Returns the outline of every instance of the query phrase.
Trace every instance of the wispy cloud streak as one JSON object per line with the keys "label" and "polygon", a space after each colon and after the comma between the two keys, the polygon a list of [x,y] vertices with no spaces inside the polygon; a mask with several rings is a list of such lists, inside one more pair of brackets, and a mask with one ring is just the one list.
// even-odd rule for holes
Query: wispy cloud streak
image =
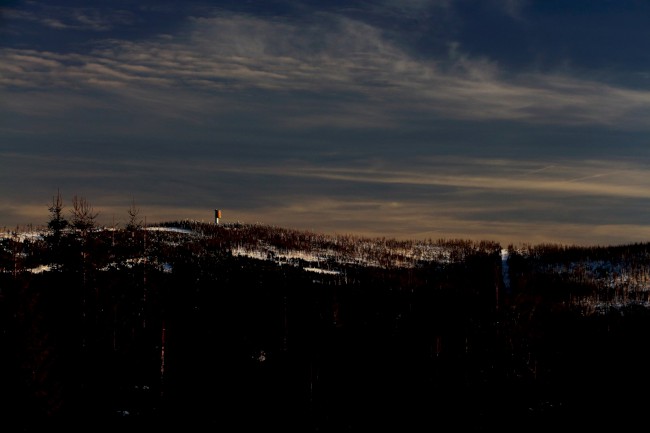
{"label": "wispy cloud streak", "polygon": [[[645,128],[649,127],[650,94],[647,90],[618,87],[602,82],[577,78],[563,73],[504,73],[492,60],[464,55],[457,45],[452,45],[448,57],[437,59],[414,58],[382,36],[381,30],[364,23],[323,13],[322,22],[313,22],[306,27],[286,21],[230,15],[191,19],[189,32],[141,41],[105,40],[88,53],[58,53],[31,49],[3,48],[0,52],[0,86],[7,92],[51,88],[69,91],[114,91],[122,89],[146,89],[150,92],[206,92],[204,96],[237,97],[235,93],[256,90],[269,91],[281,98],[306,98],[334,94],[344,97],[323,106],[323,112],[300,118],[298,109],[293,124],[297,127],[335,121],[337,111],[350,103],[383,112],[374,125],[381,126],[387,117],[407,122],[412,114],[475,120],[507,120],[553,124],[626,125]],[[350,111],[337,120],[349,119]]]}
{"label": "wispy cloud streak", "polygon": [[131,25],[135,23],[135,18],[132,13],[124,10],[118,10],[112,9],[106,10],[102,10],[92,7],[74,7],[58,6],[40,2],[30,1],[31,10],[27,10],[7,7],[0,9],[5,18],[12,20],[33,22],[52,29],[59,30],[87,30],[99,32],[110,30],[115,26],[124,25]]}
{"label": "wispy cloud streak", "polygon": [[506,195],[510,192],[529,193],[549,193],[567,195],[638,198],[650,199],[650,179],[644,166],[613,164],[618,166],[616,170],[606,169],[601,162],[587,162],[577,166],[575,162],[566,162],[572,165],[555,165],[533,170],[522,174],[522,167],[538,163],[519,161],[501,161],[497,167],[489,161],[468,160],[463,163],[462,172],[455,172],[446,166],[447,160],[443,158],[430,167],[411,165],[408,170],[402,169],[356,167],[331,167],[259,166],[219,167],[224,172],[267,174],[371,184],[392,184],[406,186],[444,186],[464,189],[493,190]]}

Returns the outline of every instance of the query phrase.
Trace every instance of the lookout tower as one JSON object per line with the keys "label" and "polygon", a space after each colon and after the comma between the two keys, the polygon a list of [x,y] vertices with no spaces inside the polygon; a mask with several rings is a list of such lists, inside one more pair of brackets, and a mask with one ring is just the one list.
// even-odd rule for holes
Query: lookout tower
{"label": "lookout tower", "polygon": [[215,209],[215,224],[219,225],[219,221],[222,215],[222,214],[221,210],[217,209]]}

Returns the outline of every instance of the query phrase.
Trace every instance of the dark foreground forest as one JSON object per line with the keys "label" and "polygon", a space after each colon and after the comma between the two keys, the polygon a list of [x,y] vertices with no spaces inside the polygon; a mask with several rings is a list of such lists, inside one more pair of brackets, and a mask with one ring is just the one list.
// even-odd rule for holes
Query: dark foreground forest
{"label": "dark foreground forest", "polygon": [[52,227],[32,237],[14,230],[0,239],[0,420],[13,431],[32,432],[58,427],[89,431],[242,431],[269,429],[306,432],[419,431],[547,431],[558,428],[624,428],[644,423],[650,402],[650,310],[648,302],[650,248],[648,244],[588,248],[551,245],[505,247],[496,243],[447,240],[416,242],[323,235],[260,225],[177,222],[143,228]]}

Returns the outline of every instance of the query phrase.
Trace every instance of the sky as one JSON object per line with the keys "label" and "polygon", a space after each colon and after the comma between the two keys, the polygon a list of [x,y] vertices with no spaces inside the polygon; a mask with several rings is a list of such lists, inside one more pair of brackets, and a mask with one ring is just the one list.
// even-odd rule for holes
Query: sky
{"label": "sky", "polygon": [[0,2],[0,228],[47,224],[53,197],[60,191],[68,213],[74,196],[85,198],[98,214],[98,224],[125,226],[133,203],[146,223],[188,219],[213,223],[215,209],[222,210],[221,222],[257,223],[324,233],[407,239],[470,239],[515,244],[615,245],[650,241],[650,25],[650,2],[643,0],[341,0],[189,1],[58,0]]}

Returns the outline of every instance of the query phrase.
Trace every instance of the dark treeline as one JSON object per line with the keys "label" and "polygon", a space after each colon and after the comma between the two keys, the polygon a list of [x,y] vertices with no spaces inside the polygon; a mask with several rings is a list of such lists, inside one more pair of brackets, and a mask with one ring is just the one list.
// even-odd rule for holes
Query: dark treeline
{"label": "dark treeline", "polygon": [[[102,430],[155,430],[225,428],[237,431],[278,428],[300,432],[469,430],[546,431],[551,428],[635,425],[650,398],[638,392],[648,387],[643,368],[648,362],[650,314],[641,297],[643,285],[611,287],[599,281],[626,272],[640,276],[648,264],[647,245],[588,248],[549,246],[510,248],[506,270],[498,243],[449,240],[418,242],[326,235],[254,224],[207,224],[181,220],[145,228],[132,207],[127,228],[96,228],[92,210],[80,199],[86,218],[69,224],[56,219],[56,201],[51,210],[53,224],[43,235],[23,239],[18,232],[0,240],[0,388],[3,420],[26,432],[55,426]],[[303,252],[306,258],[282,261],[278,256],[293,250]],[[269,252],[262,260],[236,253],[248,249]],[[309,272],[308,267],[326,268],[329,272]],[[592,305],[601,301],[611,308],[599,309]],[[318,253],[323,253],[324,260],[310,261]]]}
{"label": "dark treeline", "polygon": [[628,245],[583,247],[556,245],[529,245],[519,248],[510,247],[509,263],[512,285],[516,290],[537,291],[546,297],[555,296],[555,300],[582,307],[583,312],[590,314],[596,310],[619,310],[631,304],[650,306],[650,243],[637,243]]}

